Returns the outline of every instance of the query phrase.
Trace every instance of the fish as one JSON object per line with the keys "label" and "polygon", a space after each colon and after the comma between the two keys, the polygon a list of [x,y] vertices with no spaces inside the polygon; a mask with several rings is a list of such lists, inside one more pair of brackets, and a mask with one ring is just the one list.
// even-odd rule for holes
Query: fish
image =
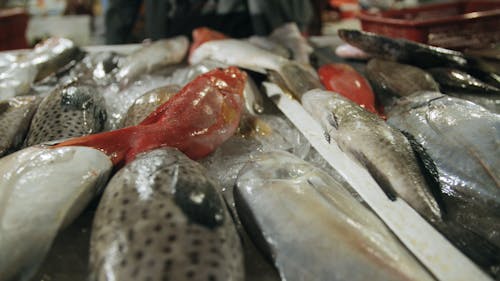
{"label": "fish", "polygon": [[207,171],[198,163],[192,160],[174,148],[162,148],[142,153],[116,173],[107,186],[98,207],[92,227],[90,255],[91,280],[244,280],[243,255],[239,238],[231,218],[218,191],[217,183],[207,176]]}
{"label": "fish", "polygon": [[478,94],[470,93],[465,93],[453,91],[446,91],[444,94],[457,98],[467,100],[477,104],[496,114],[500,114],[500,96],[496,95],[484,94],[476,93]]}
{"label": "fish", "polygon": [[117,72],[115,74],[115,78],[120,84],[123,87],[136,80],[141,75],[151,73],[169,65],[180,63],[184,58],[188,50],[189,42],[188,38],[185,36],[178,36],[173,38],[157,40],[149,45],[140,48],[131,54],[119,61]]}
{"label": "fish", "polygon": [[86,56],[77,64],[71,69],[67,79],[73,79],[77,78],[81,81],[91,84],[93,83],[99,86],[106,86],[113,82],[112,77],[112,73],[118,66],[119,60],[124,56],[119,54],[112,51],[107,51],[103,52],[99,52],[91,53]]}
{"label": "fish", "polygon": [[396,39],[373,33],[357,30],[339,29],[338,34],[345,42],[358,48],[375,57],[412,65],[426,69],[426,68],[447,66],[462,69],[470,67],[470,63],[464,55],[460,52],[439,47],[431,46],[403,39]]}
{"label": "fish", "polygon": [[335,48],[335,53],[338,57],[346,59],[367,60],[371,58],[371,56],[360,49],[348,44],[341,44]]}
{"label": "fish", "polygon": [[33,116],[36,111],[41,100],[41,98],[34,96],[25,96],[21,97],[16,97],[0,101],[0,158],[7,154],[16,150],[22,146]]}
{"label": "fish", "polygon": [[71,40],[60,37],[50,37],[35,46],[33,50],[29,52],[24,56],[19,59],[18,63],[23,64],[27,63],[36,66],[37,70],[35,81],[39,81],[58,71],[65,66],[76,60],[80,60],[84,56],[84,52]]}
{"label": "fish", "polygon": [[[198,75],[206,73],[216,68],[226,68],[229,66],[218,61],[208,60],[204,60],[199,63],[175,70],[171,76],[167,78],[167,81],[172,84],[176,84],[183,86],[195,79]],[[243,94],[245,103],[245,113],[251,116],[261,114],[264,110],[264,103],[262,95],[254,81],[248,74]]]}
{"label": "fish", "polygon": [[140,124],[143,120],[156,110],[156,108],[163,104],[180,91],[181,88],[177,85],[169,85],[162,87],[151,90],[135,100],[134,104],[130,107],[125,117],[122,127],[126,127],[133,126]]}
{"label": "fish", "polygon": [[289,281],[302,280],[435,280],[399,241],[377,216],[372,213],[346,191],[342,185],[320,169],[286,152],[276,151],[257,154],[250,162],[245,165],[238,176],[234,194],[238,213],[245,227],[259,247],[274,263],[280,273],[281,279]]}
{"label": "fish", "polygon": [[383,60],[375,58],[375,59],[370,60],[366,66],[366,72],[369,80],[377,93],[387,93],[390,95],[398,97],[407,96],[419,91],[439,91],[439,85],[429,73],[419,68],[409,65],[402,64],[390,61]]}
{"label": "fish", "polygon": [[199,159],[209,154],[236,132],[240,120],[243,103],[243,91],[246,79],[246,74],[240,71],[235,67],[230,67],[226,69],[216,69],[199,76],[183,88],[165,103],[161,105],[138,125],[93,135],[76,138],[61,142],[53,147],[76,146],[89,146],[101,150],[111,157],[114,165],[120,166],[134,159],[136,154],[163,146],[175,147],[193,159]]}
{"label": "fish", "polygon": [[193,41],[189,49],[189,56],[201,45],[206,42],[230,38],[228,36],[222,33],[207,27],[200,27],[198,28],[193,29],[192,34]]}
{"label": "fish", "polygon": [[291,51],[293,60],[301,64],[308,65],[310,61],[309,57],[313,51],[313,48],[309,45],[307,41],[302,35],[296,23],[294,22],[290,22],[282,25],[273,30],[269,36],[269,39],[284,46]]}
{"label": "fish", "polygon": [[103,129],[106,118],[106,110],[103,98],[99,93],[94,86],[81,83],[76,82],[58,87],[42,100],[31,122],[30,128],[26,137],[25,145],[30,146],[46,142],[97,133]]}
{"label": "fish", "polygon": [[246,40],[253,45],[263,49],[281,57],[288,59],[292,58],[292,55],[290,50],[269,38],[269,37],[264,36],[260,36],[254,35],[255,36],[251,36]]}
{"label": "fish", "polygon": [[111,162],[107,156],[101,152],[87,147],[67,147],[52,149],[45,147],[30,147],[9,155],[0,159],[0,280],[29,280],[36,272],[38,267],[43,260],[58,232],[73,221],[81,212],[95,195],[99,193],[107,180],[112,167]]}
{"label": "fish", "polygon": [[379,117],[363,109],[353,102],[336,93],[322,90],[313,90],[306,93],[302,99],[302,105],[311,116],[320,123],[323,128],[328,141],[334,140],[341,150],[355,159],[364,166],[390,199],[394,200],[398,197],[405,201],[425,219],[431,222],[437,222],[442,220],[443,206],[441,202],[438,183],[430,180],[424,175],[418,159],[414,153],[412,145],[403,133],[389,126]]}
{"label": "fish", "polygon": [[234,65],[246,69],[261,73],[266,74],[268,70],[276,73],[275,79],[280,80],[279,85],[288,89],[294,96],[298,98],[308,90],[322,87],[315,72],[308,67],[269,52],[242,40],[230,39],[221,40],[206,42],[194,51],[190,58],[190,64],[195,64],[207,59],[218,61],[230,65]]}
{"label": "fish", "polygon": [[19,64],[14,62],[14,63],[5,68],[3,71],[0,71],[0,100],[8,99],[17,96],[25,95],[29,94],[32,85],[35,80],[37,74],[37,70],[36,66],[29,64]]}
{"label": "fish", "polygon": [[471,75],[465,72],[455,69],[441,67],[439,68],[433,68],[427,70],[439,84],[441,89],[444,91],[456,91],[469,93],[484,94],[500,94],[500,89],[489,85],[477,79]]}
{"label": "fish", "polygon": [[392,111],[388,112],[388,123],[397,128],[405,131],[414,136],[416,141],[424,147],[437,168],[441,189],[449,220],[455,221],[464,227],[496,245],[500,248],[500,192],[500,159],[499,155],[500,123],[500,116],[489,111],[480,106],[468,101],[447,96],[437,92],[426,92],[418,95],[410,96],[400,102]]}
{"label": "fish", "polygon": [[375,96],[368,81],[353,68],[348,64],[328,64],[321,66],[318,70],[318,74],[322,83],[326,90],[336,92],[353,101],[367,110],[375,114],[379,114],[376,108],[375,101]]}

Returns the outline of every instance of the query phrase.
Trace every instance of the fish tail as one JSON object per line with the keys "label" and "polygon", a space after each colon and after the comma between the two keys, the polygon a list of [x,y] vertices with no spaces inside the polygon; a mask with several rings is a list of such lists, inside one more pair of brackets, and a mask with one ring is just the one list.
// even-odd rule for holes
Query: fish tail
{"label": "fish tail", "polygon": [[279,71],[278,71],[285,85],[296,98],[300,100],[303,94],[308,91],[314,89],[323,89],[319,79],[314,71],[306,68],[307,67],[296,62],[287,62],[280,67]]}
{"label": "fish tail", "polygon": [[102,151],[109,156],[114,165],[118,165],[124,162],[127,154],[131,146],[131,136],[135,136],[138,131],[138,127],[134,126],[135,127],[127,127],[122,129],[90,135],[75,138],[65,141],[53,146],[53,148],[69,146],[82,146],[91,147]]}

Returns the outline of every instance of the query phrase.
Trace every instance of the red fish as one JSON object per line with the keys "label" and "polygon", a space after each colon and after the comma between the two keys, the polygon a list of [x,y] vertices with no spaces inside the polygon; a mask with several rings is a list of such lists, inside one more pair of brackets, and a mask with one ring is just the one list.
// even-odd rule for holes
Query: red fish
{"label": "red fish", "polygon": [[190,47],[189,54],[191,55],[194,51],[197,48],[204,43],[210,41],[220,40],[224,39],[228,39],[229,37],[225,35],[224,34],[214,30],[206,27],[201,27],[194,29],[192,32],[193,42]]}
{"label": "red fish", "polygon": [[246,74],[235,67],[230,67],[226,69],[216,69],[199,76],[188,84],[169,100],[160,106],[137,126],[133,126],[113,131],[76,138],[60,143],[54,147],[69,146],[87,146],[101,150],[109,156],[116,166],[131,161],[139,153],[164,146],[176,147],[192,159],[198,159],[207,155],[213,151],[236,131],[239,123],[243,104],[243,91],[246,80]]}
{"label": "red fish", "polygon": [[370,112],[381,115],[383,117],[382,111],[377,111],[375,103],[375,96],[368,81],[352,67],[346,64],[328,64],[319,68],[318,72],[322,85],[328,90],[336,92],[355,102]]}

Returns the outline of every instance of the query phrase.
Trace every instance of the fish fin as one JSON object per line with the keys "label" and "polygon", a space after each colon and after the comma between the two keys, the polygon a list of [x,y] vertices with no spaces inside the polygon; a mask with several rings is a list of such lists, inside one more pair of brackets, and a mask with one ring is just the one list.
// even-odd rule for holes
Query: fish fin
{"label": "fish fin", "polygon": [[417,141],[414,136],[407,132],[401,130],[401,132],[406,138],[410,144],[416,158],[420,170],[423,175],[432,195],[436,201],[441,211],[441,216],[446,215],[446,208],[441,190],[441,184],[439,180],[439,173],[435,164],[433,160],[429,155],[424,147],[419,143]]}
{"label": "fish fin", "polygon": [[288,62],[281,66],[279,71],[278,71],[284,83],[294,96],[299,100],[300,100],[303,94],[310,90],[315,89],[323,89],[323,87],[315,73],[304,66],[296,62]]}
{"label": "fish fin", "polygon": [[397,193],[390,182],[386,175],[379,169],[377,164],[371,161],[363,154],[356,151],[350,151],[356,159],[358,159],[365,167],[373,178],[381,188],[389,199],[393,201],[397,200]]}
{"label": "fish fin", "polygon": [[74,138],[60,143],[51,147],[53,148],[69,146],[85,146],[94,148],[102,151],[111,158],[114,165],[121,165],[125,160],[126,155],[130,148],[130,141],[129,136],[133,136],[137,131],[137,127],[128,127],[122,129],[90,135]]}

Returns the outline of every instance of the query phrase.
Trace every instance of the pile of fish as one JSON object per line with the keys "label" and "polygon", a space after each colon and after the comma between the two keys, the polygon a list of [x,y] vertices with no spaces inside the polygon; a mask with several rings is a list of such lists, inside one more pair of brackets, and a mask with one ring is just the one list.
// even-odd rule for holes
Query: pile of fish
{"label": "pile of fish", "polygon": [[346,63],[312,65],[315,51],[294,24],[285,24],[266,37],[234,39],[208,28],[195,29],[192,43],[183,35],[146,44],[126,55],[113,52],[87,53],[65,38],[51,38],[28,52],[0,54],[0,245],[0,280],[241,280],[436,280],[431,274],[364,203],[348,183],[324,161],[304,137],[261,92],[261,81],[270,80],[299,102],[324,129],[326,139],[364,166],[391,200],[403,200],[490,275],[500,278],[500,227],[499,96],[500,72],[495,59],[477,52],[463,53],[352,30],[339,30],[339,35],[356,53],[356,58],[371,58],[361,73]]}

